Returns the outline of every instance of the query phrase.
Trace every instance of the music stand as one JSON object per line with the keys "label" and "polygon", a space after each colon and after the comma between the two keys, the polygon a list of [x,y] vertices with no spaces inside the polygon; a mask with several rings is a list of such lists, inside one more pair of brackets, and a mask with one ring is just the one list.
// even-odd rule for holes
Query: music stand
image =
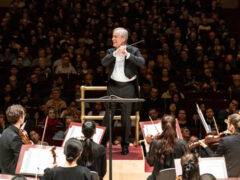
{"label": "music stand", "polygon": [[76,100],[76,101],[85,102],[103,102],[107,103],[107,109],[109,113],[108,115],[109,119],[109,180],[112,180],[112,116],[111,103],[119,103],[123,102],[128,103],[140,102],[144,102],[145,100],[146,99],[132,98],[123,98],[113,95],[109,95],[111,96],[106,96],[98,98],[81,98]]}

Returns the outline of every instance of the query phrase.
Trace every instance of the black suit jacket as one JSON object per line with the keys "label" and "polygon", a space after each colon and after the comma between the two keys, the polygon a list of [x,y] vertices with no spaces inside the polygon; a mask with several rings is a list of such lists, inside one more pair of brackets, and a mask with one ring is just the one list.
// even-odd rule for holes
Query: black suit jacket
{"label": "black suit jacket", "polygon": [[[130,57],[127,59],[125,59],[125,66],[124,70],[125,74],[129,79],[133,77],[133,76],[137,74],[137,67],[140,67],[144,65],[145,63],[145,61],[138,48],[132,46],[128,46],[126,51],[130,53]],[[101,61],[102,65],[110,68],[110,72],[109,75],[110,77],[113,71],[116,60],[117,59],[113,56],[113,52],[117,49],[116,48],[112,48],[107,50],[107,54]]]}
{"label": "black suit jacket", "polygon": [[4,130],[2,135],[0,139],[0,168],[4,174],[15,174],[16,166],[17,165],[18,159],[22,144],[22,140],[19,134],[19,132],[18,128],[12,125],[10,126]]}
{"label": "black suit jacket", "polygon": [[225,158],[228,175],[228,177],[240,177],[240,155],[239,157],[240,149],[240,135],[236,134],[232,134],[234,135],[227,136],[222,138],[217,148],[216,153],[213,153],[210,148],[207,147],[206,149],[209,155],[213,157],[219,156],[223,156],[223,154]]}
{"label": "black suit jacket", "polygon": [[[95,143],[94,141],[91,141],[93,150],[93,158],[94,162],[93,163],[90,167],[88,167],[90,170],[95,171],[97,172],[101,180],[105,176],[106,172],[107,165],[106,162],[107,164],[106,155],[106,149],[103,145]],[[78,164],[81,165],[81,156],[78,161]],[[85,142],[83,140],[83,147]]]}

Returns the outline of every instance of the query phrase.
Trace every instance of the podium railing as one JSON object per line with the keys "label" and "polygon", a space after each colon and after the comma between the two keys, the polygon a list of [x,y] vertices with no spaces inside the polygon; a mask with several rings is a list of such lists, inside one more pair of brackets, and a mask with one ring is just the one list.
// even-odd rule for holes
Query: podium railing
{"label": "podium railing", "polygon": [[[85,106],[85,102],[81,101],[81,121],[83,124],[85,120],[103,120],[104,116],[92,116],[86,115]],[[81,98],[84,99],[85,99],[85,91],[105,91],[107,90],[107,86],[81,86]],[[140,114],[138,110],[135,115],[130,117],[131,119],[136,121],[135,130],[135,141],[138,142],[139,140],[139,128]],[[116,120],[120,120],[121,118],[121,116],[114,116],[113,119]],[[136,144],[138,144],[137,142]]]}

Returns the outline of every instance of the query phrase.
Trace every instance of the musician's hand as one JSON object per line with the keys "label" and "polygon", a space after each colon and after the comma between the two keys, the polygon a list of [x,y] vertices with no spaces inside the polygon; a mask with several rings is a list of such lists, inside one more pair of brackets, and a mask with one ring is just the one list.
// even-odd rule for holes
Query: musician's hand
{"label": "musician's hand", "polygon": [[149,144],[151,144],[153,137],[152,135],[148,134],[146,137],[146,142]]}
{"label": "musician's hand", "polygon": [[125,56],[127,56],[128,52],[126,50],[126,45],[122,46],[120,46],[114,53],[115,55],[122,54]]}
{"label": "musician's hand", "polygon": [[205,140],[199,140],[199,144],[204,148],[208,147],[207,146],[204,141]]}

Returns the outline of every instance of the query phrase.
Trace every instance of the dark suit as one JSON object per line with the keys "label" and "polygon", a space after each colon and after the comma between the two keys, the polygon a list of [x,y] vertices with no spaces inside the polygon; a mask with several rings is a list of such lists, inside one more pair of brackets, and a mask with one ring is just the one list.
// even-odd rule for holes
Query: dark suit
{"label": "dark suit", "polygon": [[[117,58],[113,56],[113,52],[117,49],[116,48],[112,48],[107,50],[107,54],[101,61],[102,65],[106,67],[109,67],[110,72],[109,73],[109,81],[107,89],[107,94],[110,95],[115,95],[124,98],[133,98],[137,97],[137,81],[136,79],[130,82],[121,82],[115,81],[111,79],[110,78],[114,69],[115,63]],[[137,68],[143,66],[145,62],[145,61],[140,52],[138,48],[132,46],[128,46],[126,51],[130,53],[130,55],[128,59],[127,60],[125,56],[124,70],[125,76],[130,79],[137,75]],[[134,103],[119,103],[121,108],[122,126],[122,146],[128,146],[129,142],[129,137],[131,125],[131,122],[130,117],[132,109],[132,104]],[[104,120],[104,125],[108,127],[109,127],[108,113],[107,111]],[[116,109],[116,105],[115,103],[111,103],[112,115],[114,115]]]}
{"label": "dark suit", "polygon": [[154,159],[154,161],[151,161],[149,155],[150,152],[150,154],[155,153],[153,152],[157,150],[156,149],[157,139],[153,140],[150,146],[149,152],[148,154],[147,155],[147,161],[150,166],[154,166],[153,172],[152,173],[148,178],[147,180],[155,180],[160,170],[170,168],[175,168],[174,159],[179,158],[181,158],[184,154],[186,150],[187,145],[186,145],[185,141],[178,139],[175,144],[174,147],[174,151],[172,154],[166,155],[165,156],[164,160],[164,164],[161,164],[159,160],[160,159]]}
{"label": "dark suit", "polygon": [[6,129],[4,130],[2,135],[0,139],[0,168],[4,174],[15,174],[16,167],[18,160],[19,155],[22,144],[22,140],[18,132],[19,132],[18,128],[12,125]]}
{"label": "dark suit", "polygon": [[[106,150],[104,146],[98,144],[93,141],[91,141],[93,150],[93,164],[90,166],[88,168],[93,171],[97,172],[101,180],[102,180],[106,173],[106,167],[107,169],[106,162],[107,162],[106,157]],[[81,165],[81,156],[78,161],[78,164]],[[85,142],[83,140],[83,148]]]}
{"label": "dark suit", "polygon": [[206,148],[207,151],[209,155],[213,157],[218,156],[223,156],[223,154],[225,158],[228,175],[228,177],[240,177],[240,155],[239,157],[240,149],[240,135],[236,134],[231,134],[233,135],[227,136],[222,138],[217,148],[216,153],[213,153],[209,147]]}

